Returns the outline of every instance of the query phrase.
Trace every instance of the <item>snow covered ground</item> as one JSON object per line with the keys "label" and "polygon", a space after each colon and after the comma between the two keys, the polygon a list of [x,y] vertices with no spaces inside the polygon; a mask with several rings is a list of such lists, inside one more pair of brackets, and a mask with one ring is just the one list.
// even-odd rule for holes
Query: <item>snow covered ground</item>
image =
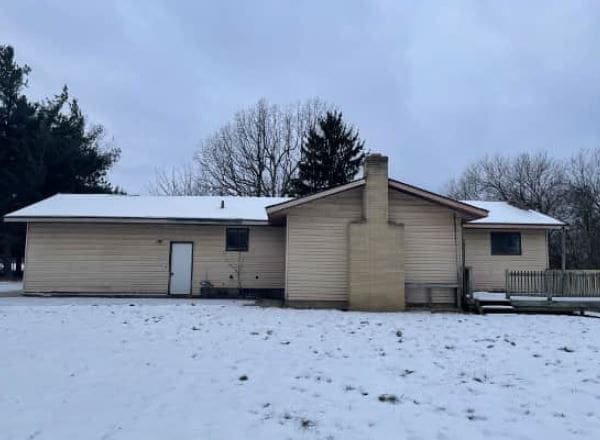
{"label": "snow covered ground", "polygon": [[476,438],[536,439],[598,438],[600,427],[600,319],[562,316],[510,315],[475,315],[412,313],[385,314],[255,308],[231,302],[73,298],[0,298],[0,438],[5,439],[234,439],[443,439]]}
{"label": "snow covered ground", "polygon": [[8,281],[0,281],[0,294],[5,293],[9,293],[20,292],[22,289],[22,283],[20,282]]}

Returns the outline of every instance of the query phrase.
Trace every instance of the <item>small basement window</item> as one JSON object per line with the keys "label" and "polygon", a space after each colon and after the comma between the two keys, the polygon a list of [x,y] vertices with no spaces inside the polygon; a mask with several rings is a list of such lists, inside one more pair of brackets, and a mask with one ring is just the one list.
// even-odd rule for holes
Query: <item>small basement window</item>
{"label": "small basement window", "polygon": [[491,255],[521,255],[521,232],[491,232]]}
{"label": "small basement window", "polygon": [[249,237],[249,228],[231,227],[226,229],[226,251],[248,251]]}

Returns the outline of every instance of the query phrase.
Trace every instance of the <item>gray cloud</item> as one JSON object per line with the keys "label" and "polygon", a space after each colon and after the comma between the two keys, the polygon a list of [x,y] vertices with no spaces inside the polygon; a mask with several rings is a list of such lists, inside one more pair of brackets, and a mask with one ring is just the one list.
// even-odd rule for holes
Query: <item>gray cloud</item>
{"label": "gray cloud", "polygon": [[105,125],[109,134],[123,150],[122,160],[112,174],[113,181],[132,192],[141,191],[151,177],[155,166],[168,166],[190,160],[199,140],[230,119],[233,113],[263,97],[281,104],[317,95],[338,105],[366,138],[369,148],[390,154],[393,176],[435,190],[470,161],[488,153],[548,149],[564,156],[579,148],[600,146],[600,57],[596,56],[600,38],[600,6],[595,2],[482,2],[478,1],[448,2],[347,1],[325,2],[241,1],[205,2],[111,1],[97,2],[20,0],[3,4],[0,19],[0,41],[15,46],[19,60],[32,66],[30,95],[37,98],[56,93],[66,82],[92,121]]}

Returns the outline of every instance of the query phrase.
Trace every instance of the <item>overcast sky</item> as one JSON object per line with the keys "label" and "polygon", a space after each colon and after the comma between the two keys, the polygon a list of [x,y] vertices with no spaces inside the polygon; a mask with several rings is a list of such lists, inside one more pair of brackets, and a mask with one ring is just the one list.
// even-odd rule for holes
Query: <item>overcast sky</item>
{"label": "overcast sky", "polygon": [[104,125],[108,134],[122,150],[122,157],[110,178],[131,193],[142,192],[157,166],[171,166],[190,160],[200,140],[230,119],[236,110],[253,105],[260,97],[282,104],[317,96],[340,106],[347,120],[359,128],[370,149],[390,155],[391,176],[435,191],[467,164],[487,153],[549,150],[562,157],[582,147],[600,147],[600,2],[556,1],[441,2],[387,1],[160,1],[0,0],[0,43],[14,45],[19,62],[32,66],[29,93],[34,98],[52,96],[66,83],[91,121]]}

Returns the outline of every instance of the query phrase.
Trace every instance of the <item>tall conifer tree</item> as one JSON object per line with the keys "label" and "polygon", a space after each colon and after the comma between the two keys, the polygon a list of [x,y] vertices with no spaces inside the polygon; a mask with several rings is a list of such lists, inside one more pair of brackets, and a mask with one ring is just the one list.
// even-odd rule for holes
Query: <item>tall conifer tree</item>
{"label": "tall conifer tree", "polygon": [[[109,193],[121,190],[112,186],[108,180],[108,172],[119,157],[119,149],[106,144],[102,140],[103,127],[96,125],[90,125],[75,99],[71,99],[66,87],[56,97],[33,103],[25,94],[30,67],[17,64],[13,47],[0,44],[0,218],[6,214],[59,192],[68,193]],[[25,237],[24,224],[3,223],[0,219],[0,277],[10,266],[11,261],[15,260],[18,274],[23,256]]]}
{"label": "tall conifer tree", "polygon": [[358,131],[344,123],[341,112],[329,112],[310,130],[302,148],[301,158],[298,169],[298,174],[293,183],[293,196],[303,196],[324,190],[328,188],[348,183],[356,177],[363,163],[365,156],[365,146],[364,141],[360,140]]}

